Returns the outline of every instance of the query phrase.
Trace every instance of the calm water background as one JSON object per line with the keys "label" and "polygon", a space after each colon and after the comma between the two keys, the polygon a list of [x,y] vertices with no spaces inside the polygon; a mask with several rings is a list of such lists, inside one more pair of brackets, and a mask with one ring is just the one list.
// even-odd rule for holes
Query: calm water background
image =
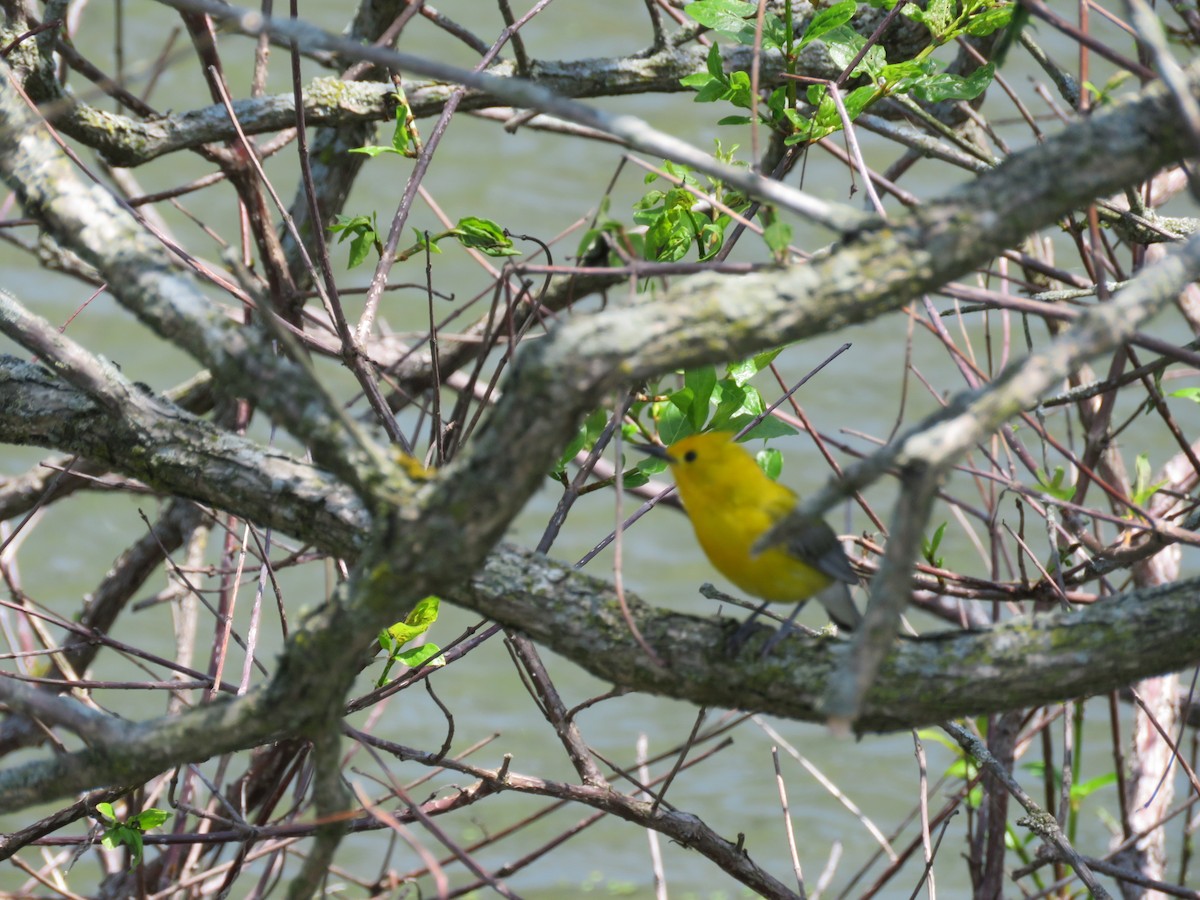
{"label": "calm water background", "polygon": [[[452,218],[473,213],[548,239],[593,211],[621,156],[616,148],[529,132],[508,135],[497,124],[457,117],[424,184]],[[471,759],[479,765],[497,765],[503,752],[512,752],[515,772],[572,778],[555,737],[526,695],[500,642],[494,641],[436,677],[437,689],[456,713],[456,751],[497,731],[503,737]],[[903,370],[903,344],[896,318],[808,342],[780,358],[788,378],[796,378],[847,340],[853,347],[797,397],[821,431],[886,435],[892,427]],[[64,615],[71,615],[140,526],[137,509],[153,515],[154,501],[96,495],[48,511],[24,543],[18,560],[28,593]],[[735,746],[680,776],[668,798],[680,809],[700,814],[730,839],[743,832],[750,855],[787,883],[790,869],[770,756],[773,741],[751,724],[735,732]],[[837,742],[819,726],[772,720],[772,724],[889,834],[916,803],[916,766],[908,733]],[[627,823],[605,819],[508,883],[525,897],[563,897],[585,888],[597,894],[652,896],[646,840]],[[682,518],[665,508],[641,520],[624,545],[625,585],[657,605],[687,609],[710,608],[695,592],[701,580],[723,584],[704,560]],[[643,49],[649,42],[642,0],[602,4],[560,0],[533,23],[525,35],[531,57],[568,58],[620,54]],[[856,821],[786,754],[783,765],[804,873],[811,889],[836,840],[845,846],[834,890],[877,849]],[[580,715],[583,732],[602,755],[629,766],[639,734],[647,734],[651,755],[680,743],[691,728],[697,711],[685,703],[634,694],[604,703]],[[195,371],[188,359],[148,335],[107,297],[100,297],[72,327],[71,335],[120,363],[127,375],[161,390]],[[712,109],[675,97],[632,97],[594,101],[603,108],[632,112],[702,147],[750,141],[744,130],[714,128]],[[53,322],[63,322],[88,294],[84,287],[34,268],[7,249],[0,249],[5,287]],[[444,737],[445,722],[422,692],[409,692],[392,703],[378,732],[414,747],[436,748]],[[578,502],[551,555],[575,561],[613,528],[613,494],[597,491]],[[724,897],[742,893],[702,857],[663,841],[667,879],[673,896]],[[381,223],[389,218],[412,165],[386,157],[368,165],[346,212],[378,209]],[[572,807],[521,833],[513,842],[478,855],[483,864],[498,867],[588,814]],[[944,896],[963,896],[970,887],[958,853],[964,844],[965,815],[950,823],[935,874]],[[487,284],[465,255],[453,248],[435,259],[435,285],[464,299]],[[804,437],[779,442],[788,457],[783,479],[803,493],[828,477]],[[125,616],[117,633],[171,653],[170,617],[164,609]],[[194,99],[195,62],[187,56],[168,72],[153,100],[162,108],[183,108]],[[135,171],[147,191],[171,185],[208,170],[184,153]],[[544,800],[511,797],[476,808],[473,828],[492,831],[543,806]],[[547,652],[548,666],[570,706],[609,687]],[[549,482],[514,523],[511,540],[535,545],[558,495]],[[438,8],[488,37],[502,27],[497,13],[476,0],[445,0]],[[156,7],[137,5],[129,20],[132,47],[157,47],[169,17]],[[229,190],[220,186],[187,199],[189,211],[231,234]],[[1084,812],[1084,851],[1100,855],[1107,843],[1099,809],[1117,810],[1110,788],[1090,800]],[[805,188],[833,200],[847,201],[845,175],[814,153]],[[356,836],[339,853],[339,863],[356,872],[370,871],[386,850],[384,838]],[[416,291],[392,296],[384,313],[397,330],[423,328],[425,298]],[[283,576],[291,610],[320,603],[324,588],[309,571]],[[404,49],[470,64],[470,55],[425,27]],[[959,388],[949,363],[919,336],[917,359],[934,384]],[[628,170],[617,185],[612,214],[628,221],[630,204],[645,189],[639,172]],[[6,451],[1,473],[18,474],[43,456],[40,451]],[[884,897],[906,897],[921,873],[915,859]],[[448,608],[438,626],[451,636],[477,619]],[[927,741],[931,780],[953,761],[945,749]],[[292,154],[268,166],[290,199]],[[935,403],[918,389],[910,393],[907,422],[932,409]],[[223,46],[231,66],[249,58],[248,45],[230,37]],[[921,168],[903,184],[930,197],[949,185],[921,181]],[[954,565],[979,569],[967,547],[951,544],[947,552]],[[286,62],[278,55],[269,91],[287,91]],[[587,569],[599,577],[610,575],[614,557],[606,550]],[[112,709],[139,719],[148,714],[125,698],[112,698]],[[1108,755],[1084,759],[1085,778],[1108,771]],[[867,156],[881,167],[895,155],[866,138]],[[881,484],[868,495],[886,517],[891,488]],[[336,29],[342,22],[324,7],[301,11]],[[848,513],[835,521],[843,532],[867,528],[866,521]],[[88,28],[108,29],[106,8],[87,12]],[[434,216],[418,204],[411,225],[436,228]],[[169,221],[190,242],[196,227],[168,212]],[[797,244],[814,250],[827,238],[804,234],[798,224]],[[231,80],[244,97],[249,75],[234,69]],[[573,236],[556,247],[559,260],[575,250]],[[0,869],[0,888],[24,880]],[[366,283],[365,267],[344,279],[347,284]],[[392,279],[422,281],[418,267]],[[1029,143],[1025,131],[1012,130],[1015,145]],[[410,864],[398,853],[391,865],[403,872]],[[804,621],[820,625],[820,612],[813,608]],[[1092,715],[1100,735],[1101,709]],[[867,441],[845,438],[865,450]],[[83,879],[71,887],[87,893]]]}

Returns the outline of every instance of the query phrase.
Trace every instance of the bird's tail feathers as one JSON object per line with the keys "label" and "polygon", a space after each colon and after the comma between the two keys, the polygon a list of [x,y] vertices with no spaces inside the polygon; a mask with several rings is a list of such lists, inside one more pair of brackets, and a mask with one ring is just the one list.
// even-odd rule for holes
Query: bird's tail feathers
{"label": "bird's tail feathers", "polygon": [[858,628],[864,619],[855,604],[849,589],[849,585],[841,581],[836,581],[818,594],[817,599],[825,609],[830,618],[840,629],[852,631]]}

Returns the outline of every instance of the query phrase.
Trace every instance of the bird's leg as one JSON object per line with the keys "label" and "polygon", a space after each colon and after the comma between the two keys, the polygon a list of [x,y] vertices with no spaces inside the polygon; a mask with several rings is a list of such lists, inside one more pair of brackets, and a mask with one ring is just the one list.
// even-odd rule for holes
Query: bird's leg
{"label": "bird's leg", "polygon": [[768,656],[775,646],[794,629],[794,622],[807,601],[806,599],[796,604],[795,608],[791,614],[767,641],[762,650],[762,657]]}
{"label": "bird's leg", "polygon": [[733,655],[737,654],[753,630],[752,626],[758,616],[765,611],[769,604],[769,600],[757,607],[728,640],[726,646],[727,651]]}

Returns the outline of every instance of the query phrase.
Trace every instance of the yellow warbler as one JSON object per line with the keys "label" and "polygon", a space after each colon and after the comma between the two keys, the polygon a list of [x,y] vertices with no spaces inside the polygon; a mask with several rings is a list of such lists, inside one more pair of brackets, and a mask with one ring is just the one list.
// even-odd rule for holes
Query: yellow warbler
{"label": "yellow warbler", "polygon": [[861,616],[850,597],[848,585],[859,583],[840,542],[831,527],[817,516],[790,528],[786,543],[755,552],[754,545],[773,525],[793,510],[799,500],[794,492],[770,479],[746,450],[734,442],[731,432],[711,432],[687,437],[664,449],[656,447],[649,452],[669,462],[679,494],[703,550],[715,567],[739,588],[767,602],[803,603],[816,594],[835,624],[851,630],[861,623]]}

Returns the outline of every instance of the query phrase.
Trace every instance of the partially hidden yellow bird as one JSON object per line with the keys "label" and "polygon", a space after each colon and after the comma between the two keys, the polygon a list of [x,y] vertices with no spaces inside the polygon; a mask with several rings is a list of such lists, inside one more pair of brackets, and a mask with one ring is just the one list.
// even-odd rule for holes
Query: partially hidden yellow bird
{"label": "partially hidden yellow bird", "polygon": [[[815,516],[790,528],[786,543],[755,551],[755,543],[774,525],[794,509],[798,501],[797,495],[765,474],[748,451],[734,442],[732,432],[710,432],[683,438],[664,449],[656,446],[648,452],[669,462],[679,493],[701,546],[711,563],[737,587],[765,601],[755,616],[771,602],[799,603],[796,611],[815,594],[835,624],[852,631],[863,620],[851,597],[848,586],[859,583],[837,535],[825,521]],[[795,612],[777,636],[782,637],[795,616]]]}

